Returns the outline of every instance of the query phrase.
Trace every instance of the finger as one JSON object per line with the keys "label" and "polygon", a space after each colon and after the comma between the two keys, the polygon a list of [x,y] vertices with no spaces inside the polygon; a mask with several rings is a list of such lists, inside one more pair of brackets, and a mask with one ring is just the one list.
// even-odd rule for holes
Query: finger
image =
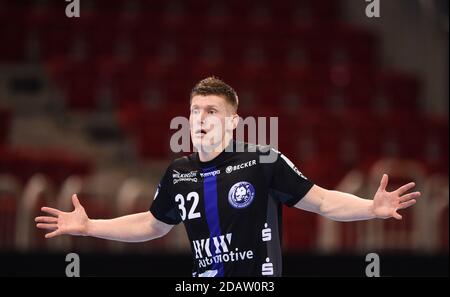
{"label": "finger", "polygon": [[420,197],[421,193],[419,192],[412,192],[414,193],[410,193],[400,197],[399,202],[402,203],[410,200],[413,199]]}
{"label": "finger", "polygon": [[55,230],[55,231],[45,234],[45,238],[50,239],[48,238],[52,238],[61,234],[59,230]]}
{"label": "finger", "polygon": [[58,215],[62,212],[58,210],[53,208],[47,207],[42,207],[41,210],[42,211],[50,214],[56,216],[60,216]]}
{"label": "finger", "polygon": [[404,209],[409,207],[415,204],[417,202],[415,201],[417,200],[413,199],[406,202],[402,203],[401,203],[398,209]]}
{"label": "finger", "polygon": [[388,176],[387,174],[383,174],[382,178],[380,183],[379,190],[384,191],[386,190],[386,187],[388,183]]}
{"label": "finger", "polygon": [[58,219],[59,218],[53,217],[44,216],[40,216],[35,218],[35,222],[44,223],[57,223]]}
{"label": "finger", "polygon": [[402,216],[395,211],[394,210],[393,216],[395,219],[400,220],[402,219]]}
{"label": "finger", "polygon": [[57,224],[52,224],[42,223],[38,223],[36,226],[41,229],[56,230],[58,228]]}
{"label": "finger", "polygon": [[398,195],[402,195],[403,194],[414,187],[415,185],[415,183],[413,182],[406,184],[402,186],[395,191]]}
{"label": "finger", "polygon": [[72,202],[75,208],[76,209],[80,207],[81,207],[81,205],[77,196],[77,194],[73,194],[72,197]]}

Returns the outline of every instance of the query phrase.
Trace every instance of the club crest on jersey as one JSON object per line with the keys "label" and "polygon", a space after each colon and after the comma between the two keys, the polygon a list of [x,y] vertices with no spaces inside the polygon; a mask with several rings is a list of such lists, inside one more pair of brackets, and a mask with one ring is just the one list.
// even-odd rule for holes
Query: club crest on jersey
{"label": "club crest on jersey", "polygon": [[250,205],[254,198],[255,194],[255,190],[253,186],[253,185],[248,182],[243,181],[237,183],[232,186],[228,194],[228,200],[231,205],[235,208],[239,209],[244,208]]}

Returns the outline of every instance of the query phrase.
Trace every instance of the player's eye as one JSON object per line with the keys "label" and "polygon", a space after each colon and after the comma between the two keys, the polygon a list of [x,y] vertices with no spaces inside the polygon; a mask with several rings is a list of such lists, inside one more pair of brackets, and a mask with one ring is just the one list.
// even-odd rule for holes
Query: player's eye
{"label": "player's eye", "polygon": [[218,112],[216,110],[211,110],[207,113],[214,115],[212,114],[215,114]]}

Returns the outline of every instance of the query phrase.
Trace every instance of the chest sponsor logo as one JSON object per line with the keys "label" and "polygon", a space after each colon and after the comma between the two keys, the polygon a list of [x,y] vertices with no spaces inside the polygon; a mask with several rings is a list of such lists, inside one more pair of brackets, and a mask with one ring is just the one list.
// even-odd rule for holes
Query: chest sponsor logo
{"label": "chest sponsor logo", "polygon": [[235,208],[240,209],[248,207],[252,202],[254,200],[255,194],[255,190],[252,184],[248,182],[244,181],[242,181],[233,185],[229,191],[228,196],[228,200],[231,206]]}
{"label": "chest sponsor logo", "polygon": [[173,184],[177,184],[179,182],[197,182],[197,172],[195,171],[191,171],[187,173],[181,173],[176,170],[173,170],[172,179],[173,177]]}
{"label": "chest sponsor logo", "polygon": [[240,251],[237,247],[233,250],[231,246],[232,237],[232,233],[227,233],[226,235],[222,235],[204,239],[195,240],[192,242],[194,249],[195,253],[195,257],[198,261],[200,269],[213,264],[228,262],[243,261],[241,260],[253,259],[254,254],[252,250]]}
{"label": "chest sponsor logo", "polygon": [[243,169],[256,165],[256,160],[252,160],[250,161],[236,165],[231,165],[227,167],[226,168],[226,173],[230,174],[231,173],[238,170]]}

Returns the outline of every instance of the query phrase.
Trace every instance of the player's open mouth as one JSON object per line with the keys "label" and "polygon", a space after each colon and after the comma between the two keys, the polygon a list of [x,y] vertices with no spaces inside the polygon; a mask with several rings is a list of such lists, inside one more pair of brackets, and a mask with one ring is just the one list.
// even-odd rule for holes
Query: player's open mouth
{"label": "player's open mouth", "polygon": [[200,136],[201,137],[207,134],[208,130],[207,132],[205,129],[200,129],[196,131],[195,134],[196,136]]}

